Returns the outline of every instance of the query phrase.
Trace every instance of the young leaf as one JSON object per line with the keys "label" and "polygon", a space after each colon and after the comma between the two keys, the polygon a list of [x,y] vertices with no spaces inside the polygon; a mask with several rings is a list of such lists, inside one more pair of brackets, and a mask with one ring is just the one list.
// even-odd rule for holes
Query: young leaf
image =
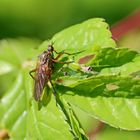
{"label": "young leaf", "polygon": [[93,70],[97,70],[99,71],[104,68],[114,67],[118,67],[130,62],[133,61],[133,60],[136,56],[138,53],[134,51],[130,50],[126,48],[121,49],[113,48],[104,48],[100,50],[93,59],[88,62],[88,65],[92,66],[95,69]]}
{"label": "young leaf", "polygon": [[80,123],[73,110],[70,104],[65,101],[60,95],[57,95],[56,99],[58,104],[60,108],[64,114],[66,118],[66,120],[69,125],[71,129],[72,130],[70,130],[73,135],[75,140],[88,140],[87,136],[86,136],[84,131]]}

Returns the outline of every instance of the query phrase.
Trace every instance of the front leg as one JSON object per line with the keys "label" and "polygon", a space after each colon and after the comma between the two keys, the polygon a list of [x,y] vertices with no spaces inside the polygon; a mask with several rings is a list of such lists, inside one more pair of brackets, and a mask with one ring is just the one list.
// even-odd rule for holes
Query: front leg
{"label": "front leg", "polygon": [[36,78],[31,74],[37,71],[35,70],[37,69],[34,69],[30,71],[29,74],[34,80]]}
{"label": "front leg", "polygon": [[64,54],[70,55],[74,55],[84,52],[84,51],[85,50],[74,53],[68,53],[64,51],[60,52],[55,51],[57,50],[52,50],[57,54],[59,55],[55,58],[57,60],[58,59]]}
{"label": "front leg", "polygon": [[[61,52],[60,53],[56,53],[59,55],[55,58],[53,59],[57,60],[65,53]],[[56,52],[56,51],[55,50],[55,52]]]}

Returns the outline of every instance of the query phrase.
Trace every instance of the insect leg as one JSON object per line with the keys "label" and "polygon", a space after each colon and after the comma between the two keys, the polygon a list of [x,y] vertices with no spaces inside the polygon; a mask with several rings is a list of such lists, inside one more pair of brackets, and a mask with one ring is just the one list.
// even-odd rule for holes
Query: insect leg
{"label": "insect leg", "polygon": [[[61,57],[63,54],[72,55],[74,55],[84,52],[85,50],[74,53],[68,53],[64,51],[60,52],[58,52],[55,50],[53,50],[55,53],[60,54]],[[59,55],[58,54],[58,56],[59,56]]]}
{"label": "insect leg", "polygon": [[35,69],[34,69],[29,72],[29,73],[32,78],[35,79],[35,77],[31,74],[37,70]]}
{"label": "insect leg", "polygon": [[53,59],[57,60],[65,53],[62,52],[57,54],[59,55],[55,58]]}
{"label": "insect leg", "polygon": [[66,51],[58,52],[55,50],[53,51],[57,54],[59,54],[63,55],[64,54],[73,55],[73,54],[65,52]]}

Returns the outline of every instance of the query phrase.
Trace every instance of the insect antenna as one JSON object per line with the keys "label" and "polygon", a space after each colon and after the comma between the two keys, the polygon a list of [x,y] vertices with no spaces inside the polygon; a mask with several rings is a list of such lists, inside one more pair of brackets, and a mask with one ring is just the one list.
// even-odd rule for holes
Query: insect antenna
{"label": "insect antenna", "polygon": [[53,46],[55,42],[53,40],[51,43],[52,47]]}

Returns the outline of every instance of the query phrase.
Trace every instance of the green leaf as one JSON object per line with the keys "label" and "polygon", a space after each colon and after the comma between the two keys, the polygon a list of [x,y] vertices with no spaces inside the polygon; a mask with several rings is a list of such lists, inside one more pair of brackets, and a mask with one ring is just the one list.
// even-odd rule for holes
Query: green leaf
{"label": "green leaf", "polygon": [[[75,81],[75,82],[67,84],[65,84],[65,86],[59,85],[58,85],[57,89],[60,89],[58,90],[63,91],[63,94],[66,94],[67,92],[72,95],[78,94],[78,95],[87,97],[91,97],[93,98],[98,96],[111,97],[117,97],[134,98],[138,98],[140,95],[139,90],[140,92],[140,79],[129,77],[111,76],[95,76],[93,77],[87,78],[83,80],[83,79]],[[64,79],[61,79],[61,84],[65,83]],[[127,83],[125,82],[128,81]],[[70,93],[71,92],[73,93]]]}
{"label": "green leaf", "polygon": [[71,131],[73,135],[75,140],[88,140],[87,136],[86,136],[84,131],[79,121],[78,120],[78,119],[75,114],[75,113],[70,104],[65,101],[61,96],[57,94],[56,97],[57,104],[58,104],[60,108],[63,112],[66,118],[66,120],[68,123],[71,129],[70,131]]}
{"label": "green leaf", "polygon": [[98,71],[104,68],[114,67],[118,67],[125,64],[130,62],[133,61],[133,60],[138,53],[134,51],[130,50],[126,48],[122,49],[110,48],[104,48],[100,50],[92,60],[91,59],[89,63],[88,61],[88,65],[92,66],[95,69],[93,70],[98,70]]}
{"label": "green leaf", "polygon": [[108,47],[114,47],[115,45],[115,43],[111,37],[112,36],[109,30],[108,29],[108,24],[104,22],[104,19],[98,18],[94,18],[96,19],[91,19],[84,22],[80,24],[75,25],[60,32],[55,35],[52,39],[54,42],[57,50],[61,49],[59,50],[65,49],[68,51],[78,51],[85,50],[90,48],[94,49],[94,47],[100,47],[97,49]]}
{"label": "green leaf", "polygon": [[29,77],[28,72],[30,70],[26,69],[27,70],[23,71],[24,77],[24,85],[26,94],[26,98],[27,102],[26,105],[28,114],[27,118],[26,127],[26,138],[30,140],[31,139],[35,140],[38,139],[42,140],[47,139],[52,139],[56,140],[59,138],[63,140],[67,137],[68,140],[70,140],[72,139],[72,135],[69,131],[69,127],[67,123],[65,122],[63,114],[59,110],[57,106],[56,105],[56,101],[54,100],[54,96],[51,95],[51,99],[48,105],[47,106],[43,106],[40,108],[38,103],[33,99],[32,94],[33,89],[32,84],[32,79]]}
{"label": "green leaf", "polygon": [[[52,38],[50,42],[54,42],[54,46],[55,50],[59,51],[63,51],[63,50],[69,53],[73,53],[83,51],[83,52],[76,55],[75,56],[75,60],[77,60],[82,57],[95,53],[95,51],[99,50],[102,48],[111,47],[115,47],[116,45],[114,41],[111,37],[111,34],[109,30],[108,29],[108,24],[104,22],[104,19],[98,18],[94,18],[96,19],[91,19],[84,22],[80,24],[75,25],[64,30],[58,33]],[[44,42],[41,47],[45,49],[48,44],[48,42]]]}
{"label": "green leaf", "polygon": [[133,139],[138,140],[140,135],[139,136],[139,131],[126,131],[118,129],[115,129],[111,127],[105,126],[105,127],[102,132],[101,130],[100,133],[97,134],[96,137],[97,140],[111,140],[113,137],[113,140],[135,140]]}
{"label": "green leaf", "polygon": [[1,50],[0,53],[0,60],[4,61],[14,66],[18,67],[18,68],[24,64],[23,62],[27,60],[32,60],[34,56],[35,58],[36,53],[38,53],[36,48],[37,48],[38,44],[39,46],[40,41],[36,40],[33,40],[24,38],[20,38],[17,40],[11,39],[5,40],[1,40],[0,43],[1,48],[0,49]]}
{"label": "green leaf", "polygon": [[[1,100],[0,106],[1,110],[0,117],[0,126],[1,128],[5,128],[9,130],[10,136],[14,138],[15,137],[16,139],[19,135],[22,138],[26,137],[25,136],[26,119],[27,113],[26,109],[25,94],[24,90],[22,88],[23,77],[20,72],[18,75],[17,73],[17,78],[13,83],[13,85],[9,88],[7,92]],[[23,130],[18,132],[20,133],[17,133],[17,130]]]}
{"label": "green leaf", "polygon": [[117,75],[128,76],[130,75],[134,77],[138,76],[139,78],[140,74],[139,72],[140,70],[140,55],[138,54],[137,53],[136,57],[135,57],[129,62],[121,66],[116,67],[106,68],[102,69],[100,73],[102,75]]}
{"label": "green leaf", "polygon": [[135,130],[140,129],[140,120],[139,116],[140,112],[139,108],[140,100],[140,92],[139,94],[140,88],[140,79],[136,79],[131,77],[101,76],[98,76],[96,77],[88,78],[84,80],[80,80],[73,84],[65,86],[59,85],[57,86],[57,90],[62,93],[64,97],[71,105],[75,106],[84,111],[88,114],[101,120],[115,127],[117,127],[129,130]]}
{"label": "green leaf", "polygon": [[12,65],[3,61],[0,61],[0,67],[1,67],[0,71],[0,75],[1,75],[11,72],[13,68]]}

